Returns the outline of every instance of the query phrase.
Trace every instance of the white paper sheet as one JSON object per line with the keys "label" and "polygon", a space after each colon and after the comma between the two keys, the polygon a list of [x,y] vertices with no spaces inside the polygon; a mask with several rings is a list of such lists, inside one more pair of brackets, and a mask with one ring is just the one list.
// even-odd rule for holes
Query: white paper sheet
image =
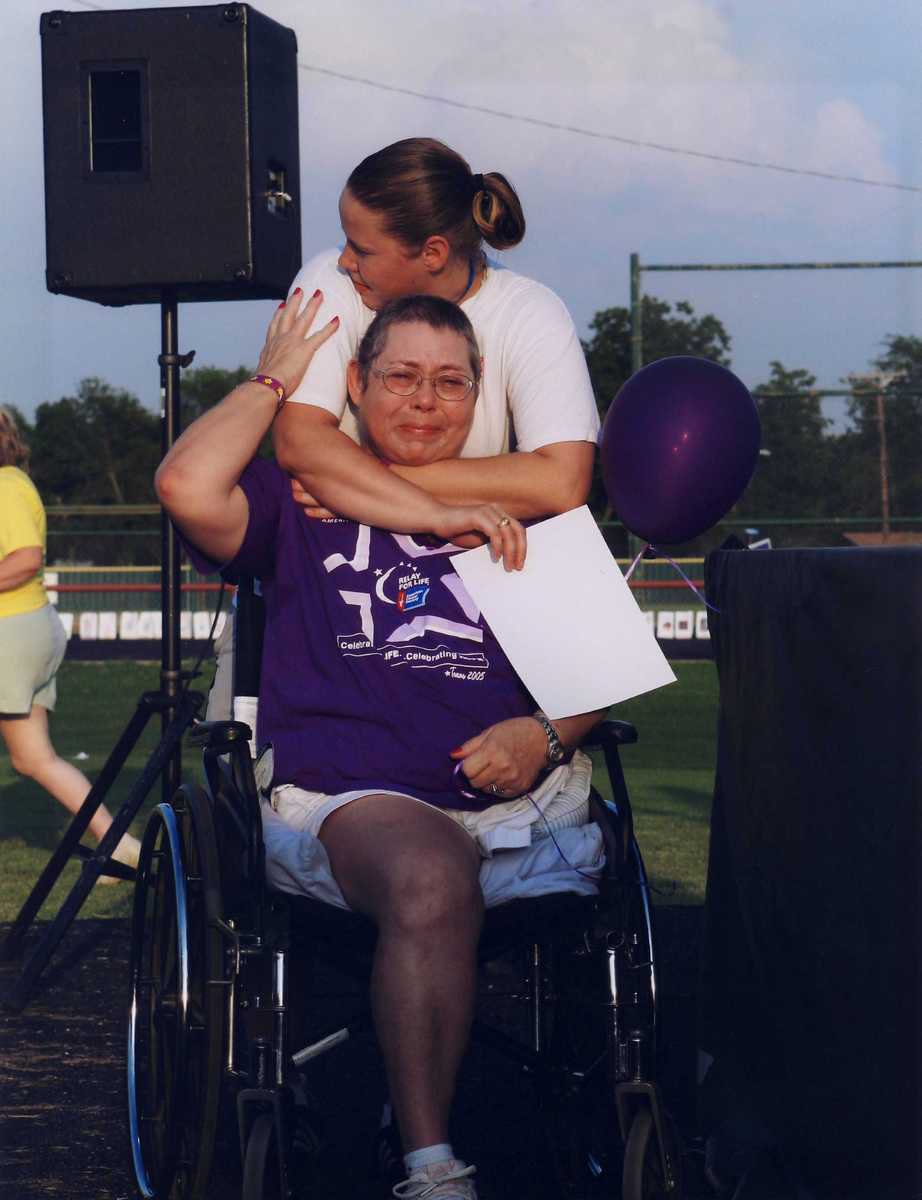
{"label": "white paper sheet", "polygon": [[675,677],[588,508],[584,506],[529,527],[527,560],[522,572],[506,572],[500,563],[492,563],[487,546],[452,556],[454,566],[530,693],[549,717],[558,718],[602,708],[673,682]]}

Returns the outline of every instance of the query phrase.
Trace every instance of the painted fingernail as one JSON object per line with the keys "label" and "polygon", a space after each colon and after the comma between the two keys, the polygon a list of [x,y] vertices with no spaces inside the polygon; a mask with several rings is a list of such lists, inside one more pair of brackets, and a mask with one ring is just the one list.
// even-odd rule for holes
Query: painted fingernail
{"label": "painted fingernail", "polygon": [[311,299],[315,299],[321,296],[321,292],[319,288],[314,291],[314,292],[311,298]]}
{"label": "painted fingernail", "polygon": [[333,317],[329,323],[332,325],[338,325],[340,321],[339,315]]}
{"label": "painted fingernail", "polygon": [[293,290],[292,295],[302,294],[302,290],[299,286]]}
{"label": "painted fingernail", "polygon": [[278,308],[279,309],[281,309],[285,307],[287,302],[284,300],[279,303]]}

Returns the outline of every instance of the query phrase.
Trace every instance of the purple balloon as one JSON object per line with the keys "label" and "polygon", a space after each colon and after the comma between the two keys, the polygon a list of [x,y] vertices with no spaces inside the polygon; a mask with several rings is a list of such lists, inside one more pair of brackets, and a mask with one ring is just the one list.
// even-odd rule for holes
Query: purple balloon
{"label": "purple balloon", "polygon": [[606,491],[613,509],[626,527],[649,544],[674,544],[686,542],[706,531],[724,516],[744,491],[757,461],[760,441],[760,425],[756,407],[746,387],[731,371],[707,359],[676,355],[646,365],[624,383],[607,412],[601,435],[601,464]]}

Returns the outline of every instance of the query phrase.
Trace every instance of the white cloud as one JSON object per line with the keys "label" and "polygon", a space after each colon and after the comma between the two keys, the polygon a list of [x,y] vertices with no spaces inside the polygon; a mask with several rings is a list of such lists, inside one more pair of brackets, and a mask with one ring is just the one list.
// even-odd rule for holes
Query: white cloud
{"label": "white cloud", "polygon": [[[882,154],[880,134],[853,101],[817,87],[748,82],[747,65],[731,49],[728,25],[718,5],[700,0],[660,0],[616,3],[591,0],[570,4],[512,0],[499,7],[480,2],[439,6],[421,22],[419,5],[397,1],[386,5],[344,0],[328,15],[306,17],[300,3],[276,0],[276,15],[298,29],[301,61],[478,106],[706,154],[887,179],[895,173]],[[764,217],[798,204],[803,220],[829,220],[829,186],[697,157],[672,154],[442,106],[302,71],[302,121],[307,127],[321,113],[320,137],[309,136],[305,153],[317,166],[346,172],[364,153],[399,136],[430,131],[451,141],[481,170],[501,169],[511,176],[540,172],[550,192],[584,190],[612,197],[642,188],[668,190],[706,212]],[[849,207],[878,203],[854,189],[835,206],[846,220]],[[346,107],[360,116],[350,128],[336,118]]]}
{"label": "white cloud", "polygon": [[880,134],[851,100],[840,97],[823,103],[817,108],[812,133],[812,152],[818,167],[832,171],[851,172],[860,176],[871,174],[879,178],[895,178],[894,174],[881,159]]}
{"label": "white cloud", "polygon": [[[300,62],[476,105],[612,134],[715,154],[881,179],[910,178],[918,163],[916,143],[898,175],[887,153],[910,142],[901,131],[900,99],[916,81],[887,78],[862,92],[837,75],[779,75],[774,62],[823,62],[822,44],[799,56],[799,31],[787,3],[776,20],[767,6],[759,20],[772,33],[770,63],[755,44],[743,47],[734,5],[720,0],[344,0],[321,7],[298,0],[255,0],[258,10],[297,31]],[[336,197],[347,174],[364,155],[400,137],[426,133],[441,137],[467,156],[475,170],[504,170],[524,195],[529,235],[511,261],[560,290],[583,326],[596,309],[626,300],[626,255],[637,248],[647,261],[908,257],[919,242],[918,198],[643,149],[439,104],[303,70],[299,74],[305,252],[337,238]],[[152,399],[155,395],[156,312],[149,308],[120,313],[46,295],[44,285],[38,19],[45,0],[16,0],[7,19],[0,63],[19,100],[4,109],[1,144],[12,189],[8,191],[1,249],[8,280],[2,311],[4,342],[22,348],[22,372],[13,365],[6,385],[27,398],[37,367],[49,378],[43,393],[62,394],[84,374],[99,373]],[[201,360],[237,366],[241,347],[258,344],[259,305],[189,306],[180,319]],[[876,5],[866,0],[867,36],[897,44],[901,28],[881,25]],[[760,328],[759,304],[736,306],[733,319]],[[96,0],[100,7],[148,8],[150,0]],[[765,356],[786,357],[775,346]]]}

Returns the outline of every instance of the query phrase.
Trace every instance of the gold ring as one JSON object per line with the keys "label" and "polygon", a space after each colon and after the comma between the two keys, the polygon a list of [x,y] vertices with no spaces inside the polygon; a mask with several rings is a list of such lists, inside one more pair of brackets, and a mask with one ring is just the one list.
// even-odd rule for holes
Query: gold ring
{"label": "gold ring", "polygon": [[505,515],[499,520],[498,524],[500,528],[504,528],[510,524],[510,517]]}

